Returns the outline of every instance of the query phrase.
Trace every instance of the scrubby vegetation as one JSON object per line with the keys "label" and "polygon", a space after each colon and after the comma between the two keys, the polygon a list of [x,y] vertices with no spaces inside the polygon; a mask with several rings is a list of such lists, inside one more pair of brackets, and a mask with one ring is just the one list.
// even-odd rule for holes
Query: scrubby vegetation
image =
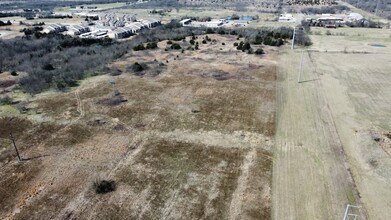
{"label": "scrubby vegetation", "polygon": [[[276,28],[246,29],[242,28],[232,29],[193,28],[189,27],[182,27],[177,21],[173,21],[158,28],[144,30],[130,41],[124,42],[115,42],[108,38],[100,39],[94,39],[74,38],[64,35],[34,33],[34,34],[23,37],[10,40],[0,40],[0,71],[13,71],[15,76],[19,72],[26,72],[29,74],[23,77],[19,82],[20,87],[28,93],[35,94],[51,88],[59,90],[64,90],[70,87],[78,85],[78,81],[88,76],[104,73],[104,68],[106,64],[121,57],[132,49],[136,51],[139,50],[158,48],[156,42],[167,39],[172,39],[166,43],[170,44],[170,48],[178,50],[183,48],[180,44],[172,42],[183,40],[187,36],[193,36],[189,44],[194,45],[195,50],[199,50],[199,41],[195,42],[196,36],[206,33],[204,32],[236,35],[239,37],[244,37],[244,42],[248,42],[248,45],[243,44],[245,50],[249,50],[249,44],[262,44],[274,46],[279,46],[283,44],[286,39],[292,39],[293,28]],[[297,43],[305,45],[310,45],[309,38],[303,33],[301,38],[297,38]],[[201,43],[213,42],[211,38],[206,37]]]}
{"label": "scrubby vegetation", "polygon": [[384,0],[375,1],[373,0],[344,0],[350,4],[354,5],[356,7],[372,13],[377,13],[377,15],[384,17],[390,20],[391,20],[391,6],[390,1]]}
{"label": "scrubby vegetation", "polygon": [[103,194],[111,192],[116,190],[116,185],[114,181],[112,180],[98,180],[94,182],[93,186],[97,194]]}
{"label": "scrubby vegetation", "polygon": [[11,20],[6,21],[8,22],[4,22],[0,20],[0,26],[8,26],[13,24],[9,21]]}
{"label": "scrubby vegetation", "polygon": [[317,7],[307,7],[302,9],[301,12],[307,14],[330,14],[341,13],[345,11],[350,11],[350,8],[346,6],[342,5],[334,5],[336,6],[321,7],[315,8]]}

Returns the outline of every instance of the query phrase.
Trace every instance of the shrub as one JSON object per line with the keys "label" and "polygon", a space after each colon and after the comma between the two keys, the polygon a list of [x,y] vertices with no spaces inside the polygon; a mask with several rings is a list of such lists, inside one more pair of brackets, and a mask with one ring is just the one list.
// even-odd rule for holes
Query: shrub
{"label": "shrub", "polygon": [[223,41],[222,44],[222,45],[226,45]]}
{"label": "shrub", "polygon": [[254,44],[258,45],[262,44],[262,37],[263,36],[257,35],[255,38]]}
{"label": "shrub", "polygon": [[149,49],[154,49],[158,47],[156,42],[151,42],[147,43],[147,44],[146,48]]}
{"label": "shrub", "polygon": [[264,54],[264,50],[262,48],[258,48],[255,52],[255,54],[259,55]]}
{"label": "shrub", "polygon": [[237,47],[239,45],[236,41],[233,45],[235,47]]}
{"label": "shrub", "polygon": [[142,43],[138,45],[133,48],[134,51],[138,51],[145,50],[145,48],[143,44]]}
{"label": "shrub", "polygon": [[52,64],[48,64],[50,63],[43,65],[42,69],[45,70],[50,71],[55,69]]}
{"label": "shrub", "polygon": [[180,44],[175,43],[171,45],[171,49],[173,49],[178,50],[183,48],[179,45]]}
{"label": "shrub", "polygon": [[0,105],[8,105],[12,103],[12,98],[11,98],[8,96],[3,96],[5,97],[0,97]]}
{"label": "shrub", "polygon": [[225,29],[219,29],[218,32],[218,34],[223,35],[225,35],[226,34],[224,30]]}
{"label": "shrub", "polygon": [[246,42],[243,46],[242,48],[245,50],[247,50],[251,49],[251,46],[249,42]]}
{"label": "shrub", "polygon": [[191,45],[194,45],[195,44],[195,40],[193,39],[191,39],[190,42]]}
{"label": "shrub", "polygon": [[207,34],[214,34],[215,32],[212,28],[208,28],[206,31]]}
{"label": "shrub", "polygon": [[18,74],[14,69],[12,72],[11,70],[11,75],[14,76],[18,76]]}
{"label": "shrub", "polygon": [[93,185],[94,189],[97,194],[103,194],[111,192],[116,190],[116,183],[112,180],[96,180]]}
{"label": "shrub", "polygon": [[174,43],[170,40],[168,40],[167,43],[167,45],[170,45]]}
{"label": "shrub", "polygon": [[136,73],[139,72],[140,72],[146,69],[146,65],[144,64],[140,64],[137,62],[134,63],[134,64],[130,66],[130,70]]}
{"label": "shrub", "polygon": [[203,44],[207,44],[207,41],[205,40],[202,41]]}

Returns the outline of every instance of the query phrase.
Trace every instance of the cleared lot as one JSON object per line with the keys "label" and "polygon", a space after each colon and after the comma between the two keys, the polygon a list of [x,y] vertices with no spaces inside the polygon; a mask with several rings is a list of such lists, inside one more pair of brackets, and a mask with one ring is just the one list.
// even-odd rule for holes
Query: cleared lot
{"label": "cleared lot", "polygon": [[[121,219],[125,218],[152,219],[214,218],[225,219],[271,219],[271,187],[272,149],[274,144],[275,86],[276,71],[274,51],[268,51],[269,55],[259,56],[238,51],[233,45],[237,37],[208,35],[215,40],[202,45],[202,35],[199,39],[200,51],[164,50],[167,42],[160,42],[158,50],[134,52],[109,66],[110,70],[122,71],[122,75],[113,77],[108,75],[89,78],[67,93],[43,93],[31,99],[27,120],[31,121],[17,137],[24,158],[31,159],[22,163],[17,163],[12,156],[14,152],[5,136],[2,140],[3,155],[10,155],[3,158],[0,172],[1,186],[1,204],[0,215],[15,219],[44,218]],[[95,194],[93,187],[94,182],[102,179],[115,181],[117,185],[116,191],[103,195]],[[115,87],[121,94],[123,103],[115,100],[110,82],[115,79]],[[134,73],[130,67],[136,62],[149,66],[146,70]],[[185,48],[189,43],[179,42]]]}

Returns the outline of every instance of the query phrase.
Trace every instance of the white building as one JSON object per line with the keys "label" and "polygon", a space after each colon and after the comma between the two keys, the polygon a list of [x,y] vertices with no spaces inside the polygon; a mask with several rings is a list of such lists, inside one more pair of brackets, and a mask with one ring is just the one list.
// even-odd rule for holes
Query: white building
{"label": "white building", "polygon": [[224,19],[220,19],[218,20],[212,20],[207,22],[193,21],[191,22],[191,26],[200,27],[221,27],[225,22],[225,20]]}
{"label": "white building", "polygon": [[357,13],[352,13],[354,12],[347,14],[347,20],[352,21],[356,21],[364,19],[364,18],[361,14]]}
{"label": "white building", "polygon": [[292,14],[280,14],[279,18],[279,22],[296,22],[296,20],[293,16]]}
{"label": "white building", "polygon": [[78,35],[89,32],[90,30],[91,29],[87,26],[81,25],[72,25],[67,28],[68,30],[68,34],[71,35],[75,36]]}
{"label": "white building", "polygon": [[51,24],[49,25],[45,28],[44,28],[43,32],[46,33],[58,33],[66,31],[66,26],[62,24]]}
{"label": "white building", "polygon": [[181,20],[180,23],[182,26],[191,26],[192,20],[190,19],[183,19],[185,20]]}

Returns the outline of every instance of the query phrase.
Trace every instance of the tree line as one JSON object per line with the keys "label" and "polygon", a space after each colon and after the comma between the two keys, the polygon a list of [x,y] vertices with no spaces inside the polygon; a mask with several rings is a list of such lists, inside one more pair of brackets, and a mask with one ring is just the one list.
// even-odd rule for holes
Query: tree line
{"label": "tree line", "polygon": [[[78,81],[86,77],[104,73],[104,67],[113,60],[118,59],[130,51],[156,48],[156,42],[164,40],[175,40],[182,39],[186,37],[211,33],[236,35],[245,39],[244,43],[261,44],[276,46],[282,45],[283,40],[292,38],[293,32],[293,28],[265,28],[257,29],[237,28],[233,29],[215,28],[210,28],[182,27],[177,20],[153,29],[146,29],[142,31],[130,41],[120,42],[114,41],[108,38],[100,39],[76,38],[70,36],[58,34],[47,34],[37,33],[19,38],[7,40],[0,40],[0,71],[9,71],[15,74],[18,72],[27,72],[28,75],[20,79],[19,84],[21,89],[31,94],[39,93],[50,88],[54,88],[60,90],[65,90],[70,87],[77,86]],[[310,38],[297,42],[307,46]],[[146,44],[145,49],[143,44]]]}

